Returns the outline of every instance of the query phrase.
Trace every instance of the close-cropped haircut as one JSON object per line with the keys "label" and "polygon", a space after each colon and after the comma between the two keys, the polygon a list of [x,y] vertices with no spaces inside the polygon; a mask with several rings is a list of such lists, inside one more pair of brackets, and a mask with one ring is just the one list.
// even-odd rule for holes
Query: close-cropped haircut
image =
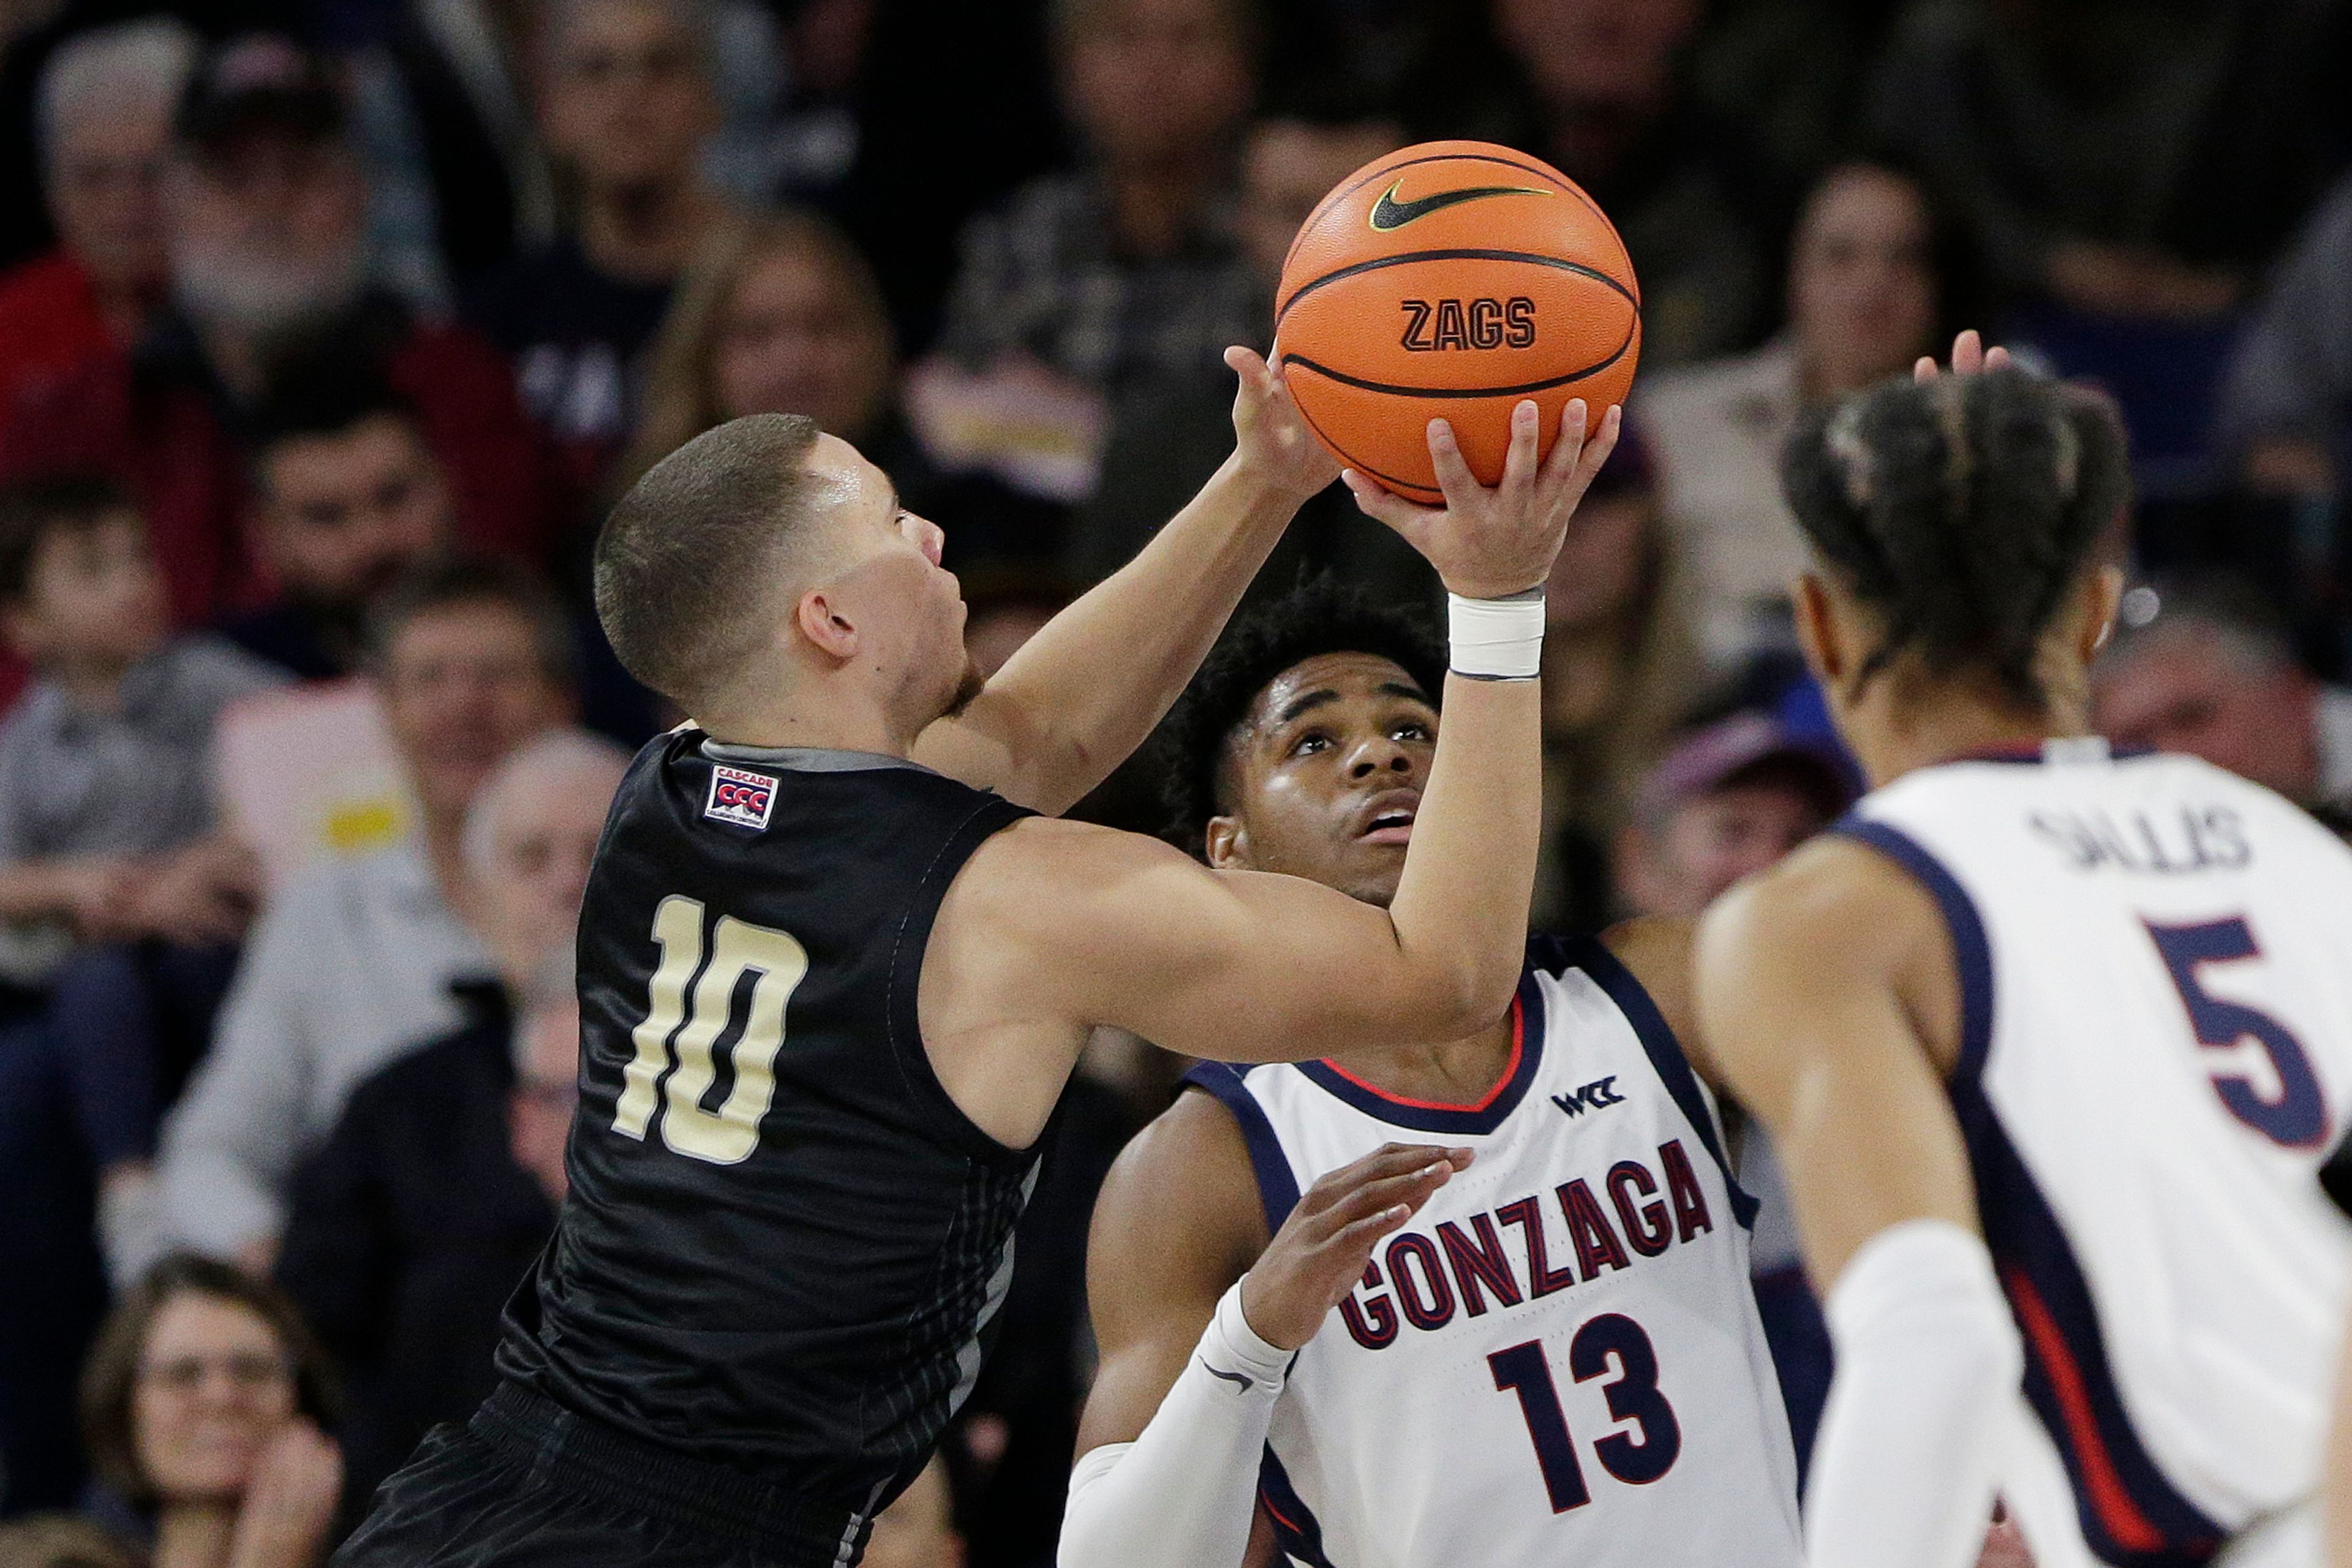
{"label": "close-cropped haircut", "polygon": [[158,1500],[139,1458],[135,1393],[143,1373],[147,1343],[157,1318],[173,1300],[187,1295],[202,1296],[238,1305],[268,1325],[290,1366],[297,1412],[331,1429],[341,1408],[333,1365],[291,1301],[277,1286],[225,1262],[182,1252],[164,1257],[117,1300],[100,1330],[81,1373],[79,1405],[85,1442],[94,1469],[128,1501],[142,1506]]}
{"label": "close-cropped haircut", "polygon": [[1920,383],[1895,377],[1808,416],[1790,437],[1780,462],[1783,493],[1822,563],[1884,620],[1885,640],[1861,666],[1856,684],[1865,682],[1909,652],[1931,677],[1986,677],[2003,698],[2024,710],[2038,710],[2046,700],[2036,667],[2042,638],[2129,494],[2126,437],[2112,407],[2099,397],[2017,368]]}
{"label": "close-cropped haircut", "polygon": [[740,417],[703,433],[656,464],[619,500],[601,531],[594,549],[593,594],[596,611],[614,654],[636,679],[688,709],[725,684],[743,660],[772,635],[763,611],[777,584],[779,566],[819,482],[804,465],[820,430],[807,416],[767,414]]}
{"label": "close-cropped haircut", "polygon": [[1308,659],[1329,654],[1358,653],[1386,658],[1402,668],[1434,704],[1441,701],[1447,659],[1444,645],[1425,616],[1402,608],[1377,604],[1360,592],[1327,576],[1307,579],[1283,597],[1244,613],[1229,627],[1173,708],[1160,731],[1159,763],[1168,816],[1165,837],[1195,856],[1202,854],[1207,824],[1228,805],[1226,778],[1233,743],[1264,690],[1284,672]]}
{"label": "close-cropped haircut", "polygon": [[89,475],[64,475],[26,479],[0,489],[0,604],[22,604],[30,593],[34,565],[44,541],[57,532],[87,532],[110,517],[137,510],[124,491],[110,479]]}
{"label": "close-cropped haircut", "polygon": [[450,609],[485,605],[507,609],[530,627],[534,648],[546,679],[553,685],[569,689],[578,684],[578,648],[570,619],[546,583],[530,568],[505,559],[452,554],[431,557],[411,565],[389,586],[369,614],[366,648],[371,664],[382,670],[404,629],[420,616]]}

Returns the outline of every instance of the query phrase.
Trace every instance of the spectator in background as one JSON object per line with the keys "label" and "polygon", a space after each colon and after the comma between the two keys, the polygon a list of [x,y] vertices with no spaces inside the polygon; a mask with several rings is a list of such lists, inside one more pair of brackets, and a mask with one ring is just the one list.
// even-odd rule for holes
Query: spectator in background
{"label": "spectator in background", "polygon": [[1956,229],[1940,216],[1915,176],[1885,163],[1858,160],[1834,167],[1817,181],[1803,205],[1790,246],[1783,332],[1754,353],[1644,377],[1635,395],[1637,419],[1656,450],[1668,521],[1687,560],[1699,638],[1710,666],[1727,671],[1761,647],[1787,646],[1786,590],[1807,563],[1806,551],[1779,484],[1780,447],[1801,413],[1900,372],[1946,337],[1945,321],[1967,317],[1967,273]]}
{"label": "spectator in background", "polygon": [[[1696,917],[1741,878],[1767,868],[1843,813],[1855,796],[1855,776],[1831,743],[1794,734],[1768,715],[1753,710],[1736,713],[1687,733],[1643,781],[1631,819],[1616,845],[1623,912],[1637,916]],[[1801,1469],[1807,1460],[1829,1389],[1832,1366],[1829,1332],[1803,1273],[1790,1202],[1777,1158],[1759,1130],[1750,1126],[1741,1142],[1738,1178],[1760,1204],[1750,1243],[1750,1264],[1760,1314],[1780,1382]],[[2008,1561],[1988,1552],[1979,1568]]]}
{"label": "spectator in background", "polygon": [[652,352],[638,434],[618,477],[625,486],[693,437],[730,419],[758,413],[803,413],[815,419],[824,431],[854,443],[910,493],[926,466],[895,408],[896,368],[890,324],[870,269],[854,245],[827,220],[811,212],[793,210],[764,216],[706,251],[682,280]]}
{"label": "spectator in background", "polygon": [[1254,93],[1254,20],[1247,0],[1056,0],[1053,42],[1064,108],[1085,152],[1082,167],[1037,178],[969,229],[939,347],[966,369],[982,372],[1021,359],[1084,387],[1105,392],[1139,374],[1214,368],[1225,346],[1257,336],[1256,287],[1238,253],[1231,209],[1232,156]]}
{"label": "spectator in background", "polygon": [[2129,594],[2113,641],[2094,668],[2094,721],[2098,731],[2119,744],[2192,754],[2310,806],[2352,806],[2352,689],[2322,684],[2298,662],[2274,619],[2258,599],[2230,583],[2212,582],[2137,589]]}
{"label": "spectator in background", "polygon": [[151,1568],[314,1568],[323,1553],[343,1482],[339,1452],[320,1430],[333,1419],[337,1401],[331,1368],[291,1303],[276,1289],[220,1262],[180,1254],[162,1260],[115,1307],[82,1374],[84,1436],[95,1467],[114,1495],[110,1500],[152,1531]]}
{"label": "spectator in background", "polygon": [[675,281],[728,219],[725,202],[700,178],[698,154],[719,122],[712,82],[714,44],[701,0],[554,0],[544,10],[537,115],[547,150],[572,195],[571,231],[482,279],[466,299],[466,319],[514,359],[523,404],[557,451],[568,498],[591,499],[635,425],[638,355],[660,325]]}
{"label": "spectator in background", "polygon": [[[1150,377],[1121,391],[1114,404],[1098,486],[1078,510],[1062,569],[1075,582],[1090,586],[1122,567],[1197,491],[1232,451],[1233,375],[1220,364]],[[1274,300],[1283,261],[1300,225],[1330,189],[1352,171],[1403,144],[1402,127],[1360,100],[1337,96],[1260,118],[1244,135],[1237,229],[1260,296],[1245,344],[1269,347]],[[1341,487],[1334,487],[1302,509],[1258,575],[1253,596],[1286,592],[1304,574],[1329,573],[1389,603],[1427,596],[1434,584],[1424,563],[1386,527],[1364,516]]]}
{"label": "spectator in background", "polygon": [[2344,283],[2352,273],[2352,177],[2345,178],[2313,215],[2276,269],[2266,294],[2245,328],[2220,388],[2217,411],[2219,444],[2252,488],[2265,492],[2319,497],[2341,493],[2347,456],[2352,458],[2352,292]]}
{"label": "spectator in background", "polygon": [[1643,289],[1644,363],[1661,366],[1722,353],[1752,342],[1766,316],[1769,266],[1743,174],[1732,165],[1740,147],[1737,132],[1707,123],[1686,89],[1685,63],[1702,16],[1700,0],[1491,0],[1495,30],[1523,80],[1528,103],[1519,116],[1470,128],[1541,155],[1580,184],[1608,214],[1624,240]]}
{"label": "spectator in background", "polygon": [[563,1147],[577,1094],[578,1013],[570,959],[582,895],[607,808],[629,760],[615,745],[579,731],[557,731],[522,746],[483,788],[467,816],[466,847],[478,928],[503,984],[480,987],[465,1025],[385,1066],[354,1089],[333,1133],[295,1176],[277,1276],[341,1364],[353,1398],[340,1431],[353,1498],[364,1499],[401,1464],[435,1423],[465,1420],[494,1384],[491,1361],[503,1305],[549,1237],[564,1188]]}
{"label": "spectator in background", "polygon": [[[207,769],[213,720],[232,700],[280,683],[277,673],[212,637],[172,638],[163,589],[140,514],[104,480],[34,481],[0,497],[0,628],[39,678],[0,731],[0,920],[48,931],[47,959],[62,957],[62,942],[152,935],[199,944],[235,939],[250,911],[253,878],[235,847],[213,840]],[[16,978],[43,977],[39,959],[28,955]]]}
{"label": "spectator in background", "polygon": [[2251,269],[2274,251],[2315,193],[2323,154],[2310,105],[2324,68],[2303,33],[2325,8],[2206,4],[2196,0],[1914,0],[1893,32],[1872,87],[1868,121],[1877,139],[1919,162],[1960,205],[2001,285],[2100,317],[2192,319],[2215,315],[2238,300]]}
{"label": "spectator in background", "polygon": [[1639,783],[1666,749],[1679,717],[1690,705],[1697,669],[1675,542],[1664,525],[1650,458],[1638,437],[1628,433],[1587,493],[1549,581],[1542,686],[1545,709],[1545,850],[1538,868],[1534,920],[1539,929],[1595,931],[1616,917],[1617,902],[1610,884],[1610,850],[1629,816]]}
{"label": "spectator in background", "polygon": [[1855,796],[1853,775],[1832,746],[1798,736],[1764,713],[1746,710],[1715,721],[1684,737],[1643,782],[1630,820],[1615,846],[1623,906],[1632,914],[1696,918],[1738,879],[1768,868],[1843,814]]}
{"label": "spectator in background", "polygon": [[43,73],[37,110],[46,200],[60,241],[56,249],[0,277],[0,420],[28,384],[62,374],[95,355],[125,350],[139,338],[165,289],[166,264],[159,190],[173,111],[197,58],[198,41],[184,23],[156,16],[86,33],[55,51]]}
{"label": "spectator in background", "polygon": [[353,674],[361,665],[368,609],[405,570],[447,546],[455,531],[446,476],[411,403],[355,366],[349,374],[318,378],[312,384],[283,388],[257,421],[253,437],[248,535],[276,591],[273,602],[227,621],[223,634],[250,653],[303,679],[331,679]]}
{"label": "spectator in background", "polygon": [[419,321],[395,299],[369,288],[362,230],[366,192],[347,137],[344,103],[320,62],[280,37],[253,37],[215,50],[200,68],[183,101],[164,187],[174,304],[131,356],[106,356],[17,405],[0,438],[0,468],[19,473],[79,463],[124,476],[147,511],[177,616],[193,624],[249,601],[256,587],[241,531],[247,424],[277,382],[321,354],[368,363],[413,403],[447,471],[464,539],[471,548],[530,554],[546,538],[541,465],[535,438],[516,405],[510,374],[494,350],[469,332]]}
{"label": "spectator in background", "polygon": [[372,655],[394,742],[411,775],[420,817],[417,837],[371,857],[315,863],[273,897],[245,952],[211,1052],[167,1127],[160,1173],[169,1233],[203,1251],[263,1263],[274,1253],[291,1170],[329,1134],[352,1087],[379,1067],[463,1021],[452,984],[493,973],[495,963],[468,922],[476,908],[462,854],[466,815],[478,789],[517,746],[570,715],[573,647],[570,626],[536,579],[511,565],[463,560],[426,563],[387,595],[374,623]]}

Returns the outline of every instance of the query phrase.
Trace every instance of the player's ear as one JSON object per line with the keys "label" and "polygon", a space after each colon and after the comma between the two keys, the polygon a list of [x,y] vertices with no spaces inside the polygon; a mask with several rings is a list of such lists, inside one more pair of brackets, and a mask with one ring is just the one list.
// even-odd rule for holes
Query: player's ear
{"label": "player's ear", "polygon": [[1825,584],[1816,573],[1803,573],[1790,584],[1790,595],[1798,642],[1809,669],[1825,689],[1837,689],[1847,661],[1839,642],[1835,617]]}
{"label": "player's ear", "polygon": [[831,658],[845,661],[856,657],[858,644],[856,628],[846,616],[845,609],[827,589],[819,586],[803,593],[796,605],[796,620],[799,629],[811,644]]}
{"label": "player's ear", "polygon": [[1204,831],[1204,858],[1210,868],[1221,869],[1246,867],[1248,851],[1246,829],[1237,817],[1219,815],[1209,819]]}

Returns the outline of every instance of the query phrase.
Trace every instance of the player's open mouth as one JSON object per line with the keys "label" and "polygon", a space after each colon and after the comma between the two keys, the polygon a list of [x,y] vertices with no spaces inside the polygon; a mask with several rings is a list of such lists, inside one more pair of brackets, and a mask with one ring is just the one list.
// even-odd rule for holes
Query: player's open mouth
{"label": "player's open mouth", "polygon": [[1408,843],[1416,816],[1420,796],[1418,791],[1396,790],[1374,797],[1364,809],[1357,836],[1360,841],[1378,844],[1403,845]]}

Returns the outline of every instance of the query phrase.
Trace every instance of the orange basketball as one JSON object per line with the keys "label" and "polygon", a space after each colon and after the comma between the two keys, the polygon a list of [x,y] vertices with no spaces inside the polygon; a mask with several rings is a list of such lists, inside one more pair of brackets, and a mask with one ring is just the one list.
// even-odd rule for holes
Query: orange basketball
{"label": "orange basketball", "polygon": [[1639,289],[1623,245],[1612,223],[1577,184],[1538,159],[1496,144],[1455,141],[1412,145],[1370,163],[1340,183],[1304,223],[1286,257],[1276,298],[1276,353],[1297,405],[1319,440],[1344,464],[1417,502],[1441,501],[1425,439],[1428,420],[1440,416],[1451,421],[1472,470],[1488,485],[1501,478],[1512,406],[1531,397],[1542,409],[1541,447],[1548,454],[1568,400],[1585,398],[1592,426],[1628,393],[1642,342]]}

